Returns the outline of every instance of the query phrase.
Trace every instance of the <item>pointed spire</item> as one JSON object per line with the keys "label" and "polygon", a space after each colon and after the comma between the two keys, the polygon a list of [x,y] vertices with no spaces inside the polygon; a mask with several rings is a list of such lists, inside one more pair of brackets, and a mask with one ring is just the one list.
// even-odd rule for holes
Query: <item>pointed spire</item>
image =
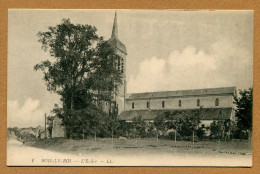
{"label": "pointed spire", "polygon": [[113,26],[111,37],[112,38],[118,38],[118,32],[117,19],[117,12],[115,12],[115,14]]}

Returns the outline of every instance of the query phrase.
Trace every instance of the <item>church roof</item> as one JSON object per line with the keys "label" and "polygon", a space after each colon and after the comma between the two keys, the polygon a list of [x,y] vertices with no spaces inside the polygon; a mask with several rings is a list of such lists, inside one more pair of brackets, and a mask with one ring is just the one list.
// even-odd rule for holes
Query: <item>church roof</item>
{"label": "church roof", "polygon": [[127,54],[126,47],[118,38],[118,31],[117,18],[117,14],[115,11],[115,14],[113,26],[111,37],[108,41],[110,45],[114,48],[116,48],[122,51]]}
{"label": "church roof", "polygon": [[126,99],[126,100],[137,99],[141,99],[158,98],[177,97],[197,96],[208,95],[218,95],[229,94],[236,95],[236,87],[223,87],[221,88],[211,88],[201,89],[187,90],[169,91],[154,92],[136,93],[128,94],[128,96]]}
{"label": "church roof", "polygon": [[113,37],[114,38],[110,38],[108,41],[109,43],[112,47],[112,48],[116,48],[122,51],[127,54],[126,46],[117,38]]}
{"label": "church roof", "polygon": [[[166,112],[169,112],[173,114],[168,118],[165,119],[170,120],[175,120],[198,109],[184,109],[182,110],[137,110],[123,111],[119,116],[119,120],[124,120],[128,121],[132,120],[136,117],[137,117],[141,116],[143,120],[152,120],[157,116],[162,114]],[[201,120],[219,120],[230,119],[231,117],[232,108],[203,108],[201,114]],[[223,111],[223,117],[221,118],[220,119],[219,112],[222,111]]]}
{"label": "church roof", "polygon": [[113,27],[112,31],[111,38],[118,38],[118,31],[117,18],[117,13],[115,12],[114,20]]}

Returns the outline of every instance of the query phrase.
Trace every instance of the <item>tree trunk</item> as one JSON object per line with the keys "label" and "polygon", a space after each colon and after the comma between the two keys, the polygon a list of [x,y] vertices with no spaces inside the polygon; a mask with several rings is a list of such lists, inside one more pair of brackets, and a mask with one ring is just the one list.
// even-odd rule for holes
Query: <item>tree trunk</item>
{"label": "tree trunk", "polygon": [[71,99],[71,110],[74,110],[74,92],[72,92]]}
{"label": "tree trunk", "polygon": [[96,129],[95,131],[95,142],[96,140]]}
{"label": "tree trunk", "polygon": [[134,124],[134,138],[136,141],[136,129]]}
{"label": "tree trunk", "polygon": [[83,131],[83,142],[84,140],[84,129]]}
{"label": "tree trunk", "polygon": [[113,128],[112,130],[112,149],[113,147]]}
{"label": "tree trunk", "polygon": [[156,132],[157,132],[157,144],[158,142],[158,128]]}
{"label": "tree trunk", "polygon": [[194,129],[193,131],[193,148],[194,146]]}
{"label": "tree trunk", "polygon": [[[223,126],[222,135],[222,140],[225,136],[225,126]],[[225,140],[225,139],[224,138],[224,140]]]}

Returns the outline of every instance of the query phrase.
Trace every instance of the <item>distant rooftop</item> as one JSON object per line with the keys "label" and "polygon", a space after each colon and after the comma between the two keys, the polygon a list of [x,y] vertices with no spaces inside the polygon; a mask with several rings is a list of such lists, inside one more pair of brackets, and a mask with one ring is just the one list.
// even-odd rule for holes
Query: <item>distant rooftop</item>
{"label": "distant rooftop", "polygon": [[187,90],[169,91],[152,92],[138,93],[132,93],[127,94],[127,96],[126,100],[137,99],[141,99],[158,98],[177,97],[192,96],[211,95],[225,94],[229,94],[236,95],[236,87],[223,87],[221,88],[211,88],[201,89]]}

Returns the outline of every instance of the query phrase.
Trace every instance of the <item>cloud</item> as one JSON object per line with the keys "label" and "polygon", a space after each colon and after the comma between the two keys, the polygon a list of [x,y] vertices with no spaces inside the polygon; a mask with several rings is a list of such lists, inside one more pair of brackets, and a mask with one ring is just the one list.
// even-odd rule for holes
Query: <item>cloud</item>
{"label": "cloud", "polygon": [[21,107],[19,104],[17,100],[8,100],[7,105],[7,113],[8,121],[7,123],[8,127],[16,127],[14,126],[21,127],[26,127],[42,125],[44,124],[44,112],[43,110],[39,108],[40,104],[39,100],[34,100],[31,98],[27,98],[23,105]]}
{"label": "cloud", "polygon": [[162,91],[169,90],[193,89],[231,86],[237,86],[242,88],[246,88],[252,84],[252,69],[253,71],[252,62],[252,55],[250,54],[250,50],[246,50],[232,42],[228,40],[223,39],[209,46],[209,50],[207,52],[190,45],[182,50],[173,50],[166,59],[162,59],[155,57],[144,59],[139,65],[139,73],[135,76],[130,76],[128,87],[128,93],[137,92]]}

